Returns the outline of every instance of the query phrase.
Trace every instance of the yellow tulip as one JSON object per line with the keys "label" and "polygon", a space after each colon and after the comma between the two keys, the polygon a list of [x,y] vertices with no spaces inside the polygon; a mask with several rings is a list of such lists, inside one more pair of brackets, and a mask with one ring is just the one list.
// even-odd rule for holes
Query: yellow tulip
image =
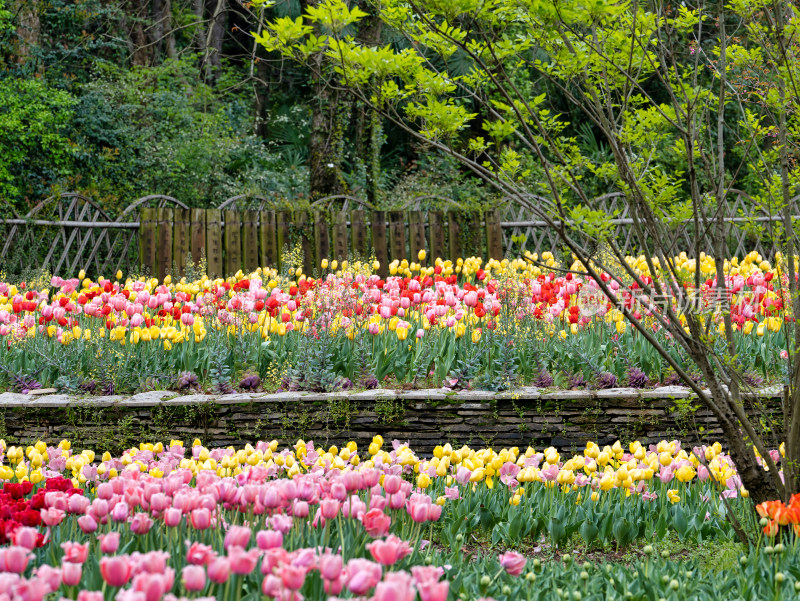
{"label": "yellow tulip", "polygon": [[691,467],[684,464],[675,472],[675,475],[678,480],[682,482],[688,482],[694,478],[696,474],[695,470]]}

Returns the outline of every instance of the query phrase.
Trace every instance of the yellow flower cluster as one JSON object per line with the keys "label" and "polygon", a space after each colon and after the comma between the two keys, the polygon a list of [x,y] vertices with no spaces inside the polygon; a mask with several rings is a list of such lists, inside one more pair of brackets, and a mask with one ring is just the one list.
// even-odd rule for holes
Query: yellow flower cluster
{"label": "yellow flower cluster", "polygon": [[[629,497],[638,482],[651,480],[666,468],[674,469],[674,479],[686,484],[696,478],[701,459],[681,448],[674,442],[661,441],[653,452],[636,440],[625,450],[619,441],[605,448],[589,441],[582,454],[562,460],[562,455],[552,446],[538,454],[531,446],[522,453],[517,446],[496,451],[491,448],[474,449],[466,445],[456,448],[448,444],[436,446],[430,459],[419,458],[406,443],[393,450],[393,455],[384,450],[383,437],[374,436],[363,459],[359,454],[357,444],[352,441],[340,448],[334,445],[325,450],[311,450],[306,442],[299,439],[292,449],[278,450],[278,441],[213,450],[202,445],[199,439],[193,440],[191,456],[180,459],[179,467],[190,470],[195,475],[204,470],[212,471],[221,477],[235,476],[252,467],[283,468],[289,477],[316,467],[328,469],[371,469],[377,465],[394,463],[412,468],[418,488],[427,489],[435,478],[443,478],[450,487],[462,468],[466,469],[464,478],[475,486],[481,483],[491,490],[500,475],[512,473],[519,484],[539,483],[549,487],[558,487],[564,492],[590,486],[592,500],[598,501],[601,493],[617,489]],[[55,458],[42,440],[28,447],[10,446],[0,439],[0,452],[6,457],[0,464],[0,480],[28,480],[36,484],[45,478],[43,468]],[[119,469],[138,471],[159,478],[164,476],[164,464],[151,459],[165,451],[165,445],[159,443],[144,443],[125,452],[117,459],[105,451],[96,467],[98,476],[114,478],[119,474]],[[78,454],[72,453],[70,441],[62,440],[56,449],[76,487],[87,482],[85,467],[94,465],[96,456],[93,450],[83,450]],[[714,481],[725,484],[736,472],[718,443],[704,449],[703,463]],[[515,487],[510,504],[517,505],[524,494],[524,487]],[[183,441],[171,440],[168,449],[183,448]],[[667,496],[674,502],[681,500],[676,489]],[[149,452],[150,461],[144,458],[142,452]]]}

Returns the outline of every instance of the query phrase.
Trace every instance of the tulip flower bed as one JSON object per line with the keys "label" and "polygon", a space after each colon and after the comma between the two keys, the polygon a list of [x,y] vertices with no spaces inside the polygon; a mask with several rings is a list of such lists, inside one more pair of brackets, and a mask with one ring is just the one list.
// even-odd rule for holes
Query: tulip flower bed
{"label": "tulip flower bed", "polygon": [[[269,389],[327,391],[388,386],[504,389],[527,384],[545,388],[614,388],[620,384],[640,388],[661,383],[674,384],[678,379],[642,336],[627,326],[618,307],[622,302],[646,318],[650,302],[638,295],[635,287],[616,289],[616,299],[603,298],[595,282],[569,273],[547,272],[520,259],[483,263],[478,259],[442,261],[426,266],[421,263],[393,262],[388,279],[380,279],[369,263],[327,264],[315,278],[298,269],[281,274],[267,268],[216,281],[204,276],[162,281],[143,277],[103,279],[47,277],[39,281],[0,283],[0,382],[0,387],[25,392],[44,386],[71,393],[106,394],[169,388],[223,392]],[[783,374],[785,276],[753,252],[742,260],[726,261],[725,283],[732,302],[732,317],[743,371],[753,384],[778,380]],[[690,282],[698,269],[704,281],[696,297],[710,306],[712,319],[717,285],[710,256],[698,262],[680,256],[675,261]],[[690,362],[664,332],[654,326],[654,335],[681,366],[691,369]],[[630,258],[630,264],[648,278],[644,258]],[[547,254],[541,260],[555,266],[553,257]]]}
{"label": "tulip flower bed", "polygon": [[[589,442],[583,453],[564,460],[552,447],[545,452],[438,447],[430,459],[419,458],[407,445],[394,442],[390,451],[377,436],[364,454],[352,443],[342,448],[318,449],[309,441],[281,451],[275,441],[237,449],[207,449],[196,440],[189,450],[179,441],[141,445],[117,457],[90,451],[73,452],[67,440],[52,448],[41,442],[27,448],[1,445],[0,478],[5,481],[0,492],[0,599],[31,601],[58,597],[83,600],[154,601],[180,599],[341,599],[444,601],[448,599],[791,599],[800,588],[800,566],[793,532],[768,531],[767,545],[751,549],[724,570],[703,571],[692,562],[673,562],[661,544],[668,530],[687,540],[729,540],[733,535],[723,518],[727,510],[753,513],[731,463],[716,445],[686,452],[676,440],[647,449],[637,443],[602,448]],[[585,549],[644,544],[636,564],[574,561],[569,551],[576,535]],[[559,561],[541,561],[513,549],[544,540],[564,554]],[[478,532],[497,544],[490,553],[469,554],[467,543]],[[779,522],[778,505],[763,510]]]}

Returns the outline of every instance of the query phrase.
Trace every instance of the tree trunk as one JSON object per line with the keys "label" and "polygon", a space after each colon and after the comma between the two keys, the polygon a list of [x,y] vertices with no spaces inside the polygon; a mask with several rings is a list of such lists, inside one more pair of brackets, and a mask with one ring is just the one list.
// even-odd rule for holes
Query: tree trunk
{"label": "tree trunk", "polygon": [[160,18],[165,52],[168,58],[173,59],[177,57],[177,53],[172,22],[172,13],[171,0],[161,0],[162,5]]}
{"label": "tree trunk", "polygon": [[203,0],[192,0],[192,10],[194,14],[196,24],[196,28],[194,34],[194,42],[197,50],[204,58],[206,50],[206,36],[207,36],[205,24],[204,5]]}
{"label": "tree trunk", "polygon": [[318,79],[315,84],[317,102],[313,104],[309,145],[309,193],[312,201],[327,196],[345,193],[345,185],[341,173],[341,142],[343,138],[343,129],[338,111],[339,98],[329,86],[320,83]]}
{"label": "tree trunk", "polygon": [[[311,129],[309,140],[309,194],[312,201],[327,196],[345,193],[347,187],[341,172],[342,148],[346,126],[347,112],[341,104],[339,95],[322,79],[323,56],[317,56],[313,68],[313,79],[316,101],[312,106]],[[302,11],[309,7],[317,5],[317,0],[301,0]]]}
{"label": "tree trunk", "polygon": [[[381,149],[384,139],[382,117],[376,112],[372,111],[370,115],[368,133],[365,145],[367,149],[364,158],[366,169],[367,199],[371,203],[376,206],[381,199],[380,182],[381,167],[380,162]],[[383,22],[374,11],[370,11],[367,5],[362,9],[371,14],[360,23],[357,37],[363,45],[370,47],[376,46],[380,43]]]}
{"label": "tree trunk", "polygon": [[256,65],[256,70],[259,83],[256,84],[255,97],[255,101],[254,130],[256,135],[263,138],[267,132],[267,125],[266,120],[269,95],[269,87],[266,83],[269,73],[267,61],[259,60]]}
{"label": "tree trunk", "polygon": [[37,45],[39,41],[40,28],[39,5],[38,0],[20,0],[16,6],[11,4],[12,13],[17,11],[18,17],[18,25],[16,29],[18,44],[16,54],[17,63],[26,63],[31,57],[31,49]]}
{"label": "tree trunk", "polygon": [[163,34],[164,30],[163,13],[163,0],[152,0],[151,11],[152,11],[151,18],[152,24],[147,30],[149,42],[153,50],[153,59],[154,63],[158,63],[163,50]]}
{"label": "tree trunk", "polygon": [[211,20],[206,38],[205,56],[206,80],[213,83],[221,67],[222,47],[224,39],[225,27],[227,20],[227,0],[206,0],[206,6],[207,10],[211,15]]}
{"label": "tree trunk", "polygon": [[129,45],[132,49],[132,53],[131,60],[134,65],[141,66],[151,65],[152,60],[152,47],[148,45],[148,40],[144,27],[145,16],[149,14],[147,4],[147,0],[128,0],[126,7],[129,40]]}

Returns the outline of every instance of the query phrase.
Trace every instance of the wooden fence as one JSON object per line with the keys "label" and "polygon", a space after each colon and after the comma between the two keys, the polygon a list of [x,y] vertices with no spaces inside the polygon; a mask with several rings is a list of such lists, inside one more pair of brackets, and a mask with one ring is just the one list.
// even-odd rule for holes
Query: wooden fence
{"label": "wooden fence", "polygon": [[139,229],[140,264],[160,279],[173,270],[184,273],[186,258],[191,255],[193,262],[205,257],[209,276],[230,275],[241,269],[247,272],[262,266],[283,268],[284,250],[302,249],[304,270],[307,274],[319,267],[322,259],[368,258],[374,256],[380,263],[379,273],[385,277],[390,261],[406,259],[416,261],[420,250],[426,250],[428,263],[439,257],[476,256],[502,258],[504,253],[501,224],[498,212],[428,211],[271,211],[168,208],[148,208],[141,209]]}
{"label": "wooden fence", "polygon": [[[180,273],[190,252],[194,260],[204,256],[213,275],[226,275],[260,266],[279,266],[283,248],[302,248],[306,272],[318,266],[322,258],[377,257],[384,275],[391,259],[414,259],[421,248],[427,249],[429,263],[437,256],[452,258],[471,255],[495,258],[522,252],[564,251],[556,231],[527,208],[508,202],[499,203],[493,210],[483,213],[461,211],[456,203],[439,197],[419,196],[399,211],[377,211],[360,200],[349,196],[320,199],[308,210],[292,212],[279,210],[287,205],[257,196],[238,195],[225,200],[214,209],[190,209],[186,204],[170,196],[148,195],[135,200],[113,217],[91,199],[74,192],[57,194],[39,203],[23,217],[0,210],[0,273],[7,278],[26,277],[45,272],[71,277],[83,269],[93,277],[117,272],[138,273],[144,265],[150,273],[162,276],[176,268]],[[729,256],[741,256],[754,250],[771,259],[778,248],[781,215],[752,211],[756,203],[743,192],[733,191],[725,208],[726,242]],[[613,237],[624,254],[648,252],[633,235],[631,216],[623,195],[615,191],[596,198],[593,207],[612,216]],[[692,223],[680,223],[670,230],[672,252],[693,251],[695,234]],[[791,200],[795,220],[800,214],[800,196]],[[546,203],[546,199],[529,198],[530,202]],[[451,205],[451,211],[438,210]]]}

